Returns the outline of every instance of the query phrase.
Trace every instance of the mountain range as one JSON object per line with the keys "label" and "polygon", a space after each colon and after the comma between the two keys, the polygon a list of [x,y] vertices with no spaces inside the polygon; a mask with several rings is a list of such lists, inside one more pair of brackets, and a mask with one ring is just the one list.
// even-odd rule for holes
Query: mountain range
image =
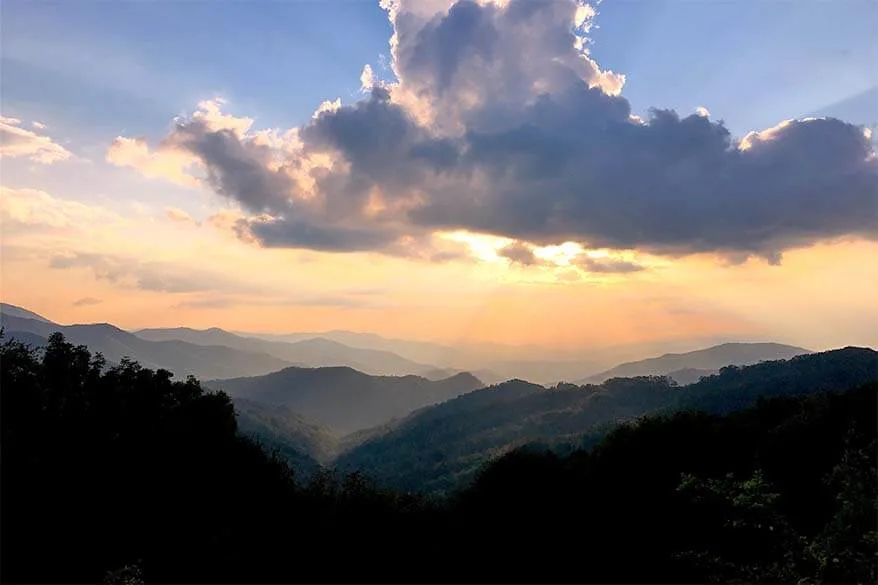
{"label": "mountain range", "polygon": [[396,375],[429,373],[437,370],[434,366],[415,362],[402,357],[390,351],[351,347],[324,337],[306,338],[295,341],[271,341],[263,339],[238,335],[216,328],[201,330],[182,327],[166,329],[143,329],[133,332],[139,337],[152,341],[180,340],[199,345],[222,345],[249,352],[258,352],[268,354],[292,364],[305,367],[348,366],[365,373],[379,375]]}
{"label": "mountain range", "polygon": [[726,343],[704,349],[683,353],[670,353],[658,357],[624,363],[610,369],[577,381],[576,384],[599,384],[611,378],[658,375],[667,375],[682,385],[697,381],[701,376],[714,374],[722,367],[730,365],[744,366],[770,360],[787,359],[812,352],[808,349],[775,343]]}
{"label": "mountain range", "polygon": [[207,387],[223,391],[233,398],[286,407],[307,420],[324,426],[341,435],[383,424],[396,417],[402,417],[421,407],[445,401],[484,386],[480,380],[468,373],[462,373],[443,380],[433,381],[413,375],[397,377],[368,375],[348,367],[304,368],[291,367],[267,375],[204,382]]}
{"label": "mountain range", "polygon": [[8,334],[36,346],[43,345],[50,334],[58,330],[71,342],[88,346],[92,351],[101,353],[113,364],[127,356],[147,367],[168,369],[181,378],[191,374],[203,379],[230,378],[265,374],[291,366],[309,367],[346,366],[371,374],[382,375],[420,374],[431,379],[440,379],[459,373],[459,370],[446,370],[427,364],[420,364],[384,350],[353,348],[325,338],[312,338],[290,343],[245,337],[216,328],[201,330],[187,328],[147,329],[129,332],[107,323],[62,325],[20,307],[3,303],[0,307],[0,321]]}
{"label": "mountain range", "polygon": [[678,386],[666,377],[613,378],[600,385],[560,385],[550,388],[516,380],[472,392],[436,406],[425,408],[354,444],[335,461],[335,465],[345,471],[360,470],[398,489],[446,493],[467,484],[485,463],[517,447],[538,442],[552,449],[588,448],[596,444],[611,429],[621,423],[652,413],[670,413],[682,410],[697,410],[722,414],[746,408],[765,398],[844,390],[878,380],[878,352],[871,349],[851,347],[827,352],[802,355],[786,360],[767,361],[749,366],[723,368],[719,373],[687,386]]}
{"label": "mountain range", "polygon": [[[577,350],[555,351],[550,360],[544,348],[528,345],[516,346],[486,343],[462,343],[452,346],[429,342],[386,338],[375,334],[348,331],[308,332],[285,334],[234,333],[215,327],[201,330],[184,327],[142,329],[128,332],[109,324],[61,325],[22,307],[0,303],[0,317],[28,319],[61,327],[79,327],[76,331],[68,330],[68,337],[103,353],[111,362],[125,354],[150,366],[168,369],[180,376],[192,374],[208,379],[260,375],[289,366],[309,367],[346,366],[374,375],[417,375],[436,381],[466,371],[489,384],[517,378],[545,385],[574,380],[578,383],[597,383],[614,376],[653,374],[669,375],[682,384],[694,382],[701,376],[714,373],[722,366],[733,364],[742,365],[765,359],[775,359],[806,353],[807,349],[777,344],[725,343],[703,350],[665,355],[605,369],[613,359],[647,351],[656,344]],[[47,335],[47,328],[12,320],[5,329],[38,346]],[[177,359],[166,360],[167,350],[144,344],[127,337],[126,333],[151,342],[185,342]],[[223,347],[227,350],[204,350],[190,345],[212,348]]]}
{"label": "mountain range", "polygon": [[87,346],[92,352],[100,352],[110,363],[118,363],[125,357],[135,359],[145,367],[166,369],[182,377],[190,374],[200,378],[212,378],[243,375],[256,375],[280,369],[290,365],[287,361],[264,353],[247,352],[224,346],[201,346],[177,340],[149,341],[107,323],[95,324],[61,325],[44,320],[12,316],[4,311],[0,321],[7,335],[35,345],[42,345],[53,332],[61,332],[67,340],[75,344]]}
{"label": "mountain range", "polygon": [[[542,385],[520,378],[499,383],[444,365],[433,365],[401,356],[387,348],[405,349],[408,342],[349,332],[335,332],[355,344],[377,339],[375,347],[351,347],[336,339],[287,336],[245,336],[214,328],[199,330],[187,328],[124,330],[106,323],[62,325],[21,307],[1,304],[0,321],[5,335],[39,347],[58,330],[72,343],[85,345],[115,364],[128,357],[149,368],[164,368],[183,378],[190,373],[202,379],[205,386],[225,391],[235,402],[239,431],[258,440],[308,475],[327,465],[344,470],[362,470],[400,489],[447,492],[468,481],[484,463],[516,447],[536,442],[560,449],[569,444],[586,446],[618,424],[649,413],[688,407],[720,412],[744,408],[761,396],[784,395],[850,387],[878,378],[878,354],[871,349],[851,348],[815,354],[804,348],[773,343],[726,343],[704,349],[627,362],[571,384]],[[562,379],[576,368],[552,367],[566,362],[521,359],[495,362],[540,372],[540,379]],[[425,356],[439,346],[411,342]],[[596,364],[583,359],[582,369]]]}
{"label": "mountain range", "polygon": [[323,338],[355,348],[389,351],[414,362],[435,364],[435,371],[426,370],[409,372],[437,379],[463,371],[469,371],[485,382],[494,383],[515,378],[526,379],[541,383],[553,383],[559,380],[577,379],[600,370],[610,358],[594,359],[580,351],[547,352],[545,348],[538,346],[519,346],[484,343],[462,342],[452,346],[429,342],[386,338],[369,332],[336,331],[282,334],[239,333],[240,335],[273,341],[296,342],[316,338]]}

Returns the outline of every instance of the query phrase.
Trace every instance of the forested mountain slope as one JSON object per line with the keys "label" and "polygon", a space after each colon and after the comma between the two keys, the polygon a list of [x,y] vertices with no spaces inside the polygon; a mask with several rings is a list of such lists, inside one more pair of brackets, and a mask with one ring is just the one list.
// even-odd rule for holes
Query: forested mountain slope
{"label": "forested mountain slope", "polygon": [[878,352],[863,348],[846,348],[817,354],[802,355],[786,361],[765,362],[751,366],[724,368],[720,373],[688,386],[681,387],[664,377],[615,378],[596,386],[560,385],[550,389],[515,381],[480,390],[414,414],[388,432],[375,436],[340,456],[336,464],[343,470],[359,469],[390,485],[407,490],[423,490],[442,493],[464,484],[486,462],[512,448],[531,442],[593,444],[616,424],[652,412],[691,410],[724,413],[752,406],[760,398],[791,396],[843,389],[878,380]]}
{"label": "forested mountain slope", "polygon": [[609,370],[594,375],[579,381],[578,383],[600,383],[613,377],[626,377],[679,374],[682,369],[704,370],[708,373],[729,365],[743,366],[756,364],[762,361],[772,361],[812,353],[804,348],[775,343],[726,343],[699,350],[682,353],[670,353],[657,357],[621,364]]}
{"label": "forested mountain slope", "polygon": [[433,381],[416,376],[371,376],[347,367],[305,368],[292,367],[263,376],[210,381],[206,383],[210,387],[223,390],[232,396],[266,404],[285,406],[308,421],[325,426],[340,435],[384,424],[395,417],[402,417],[423,406],[438,403],[481,387],[482,383],[470,374],[462,373],[443,380]]}

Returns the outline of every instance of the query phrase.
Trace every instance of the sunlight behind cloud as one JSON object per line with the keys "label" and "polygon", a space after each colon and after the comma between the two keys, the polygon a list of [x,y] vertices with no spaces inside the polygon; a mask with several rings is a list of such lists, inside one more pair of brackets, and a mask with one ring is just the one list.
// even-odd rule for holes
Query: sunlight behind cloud
{"label": "sunlight behind cloud", "polygon": [[467,245],[473,257],[485,262],[500,262],[504,259],[498,254],[499,250],[513,242],[511,239],[488,235],[469,232],[462,230],[451,232],[441,232],[437,234],[441,238],[456,242],[463,243]]}
{"label": "sunlight behind cloud", "polygon": [[[642,84],[623,93],[624,75],[600,68],[593,47],[601,5],[568,0],[550,2],[417,0],[387,0],[380,35],[392,34],[390,54],[363,66],[361,54],[349,57],[332,84],[315,75],[308,103],[290,106],[299,88],[278,85],[271,104],[256,99],[262,85],[227,85],[232,104],[208,84],[169,104],[130,104],[140,116],[137,124],[89,120],[95,128],[112,128],[100,141],[106,157],[87,172],[73,173],[57,163],[73,155],[31,117],[50,122],[51,133],[67,134],[69,122],[51,112],[36,111],[3,119],[4,131],[19,137],[3,143],[4,181],[15,172],[15,193],[4,191],[4,272],[33,273],[45,291],[66,278],[86,288],[68,302],[92,296],[133,323],[150,303],[163,304],[148,315],[207,324],[212,319],[246,324],[251,317],[264,329],[311,326],[375,328],[390,334],[451,338],[464,333],[492,341],[530,338],[529,328],[551,315],[566,342],[676,333],[674,322],[690,303],[706,306],[679,329],[714,333],[742,325],[751,310],[770,329],[782,330],[798,318],[811,325],[838,296],[829,289],[856,274],[852,257],[865,266],[877,230],[867,211],[875,206],[875,154],[868,129],[830,117],[791,119],[739,136],[721,122],[730,106],[686,93],[687,100],[650,102]],[[340,282],[382,290],[380,301],[343,301]],[[604,312],[599,331],[582,332],[572,317]],[[4,291],[28,295],[28,280],[14,275],[4,280]],[[100,277],[128,264],[143,272],[113,281]],[[196,292],[183,277],[192,270],[214,284]],[[826,265],[802,259],[836,256],[841,266],[829,279]],[[842,301],[868,314],[859,291],[848,290]],[[648,326],[641,330],[624,312],[634,305]],[[166,289],[173,306],[138,283]],[[497,303],[515,313],[516,324],[490,306]],[[47,268],[51,250],[68,268]],[[256,283],[259,291],[241,291],[235,282]],[[675,105],[678,109],[648,109],[651,103]],[[648,300],[661,294],[676,300],[661,303]],[[496,298],[520,292],[515,303]]]}

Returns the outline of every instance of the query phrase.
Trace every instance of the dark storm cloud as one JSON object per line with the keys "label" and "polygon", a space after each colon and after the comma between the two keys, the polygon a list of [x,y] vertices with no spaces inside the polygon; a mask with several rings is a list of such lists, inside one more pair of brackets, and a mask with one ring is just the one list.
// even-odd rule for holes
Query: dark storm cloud
{"label": "dark storm cloud", "polygon": [[256,221],[249,224],[250,233],[265,247],[280,247],[303,248],[321,251],[348,252],[360,250],[380,249],[387,246],[400,235],[388,230],[363,229],[329,226],[303,220],[290,220],[278,219],[276,220]]}
{"label": "dark storm cloud", "polygon": [[[833,118],[794,121],[740,141],[721,124],[699,115],[681,116],[670,110],[653,110],[645,121],[632,117],[629,101],[613,93],[621,87],[621,77],[603,71],[575,46],[574,2],[532,2],[513,0],[504,8],[461,0],[446,13],[423,16],[402,7],[392,12],[397,39],[393,57],[400,84],[376,87],[359,103],[322,113],[300,130],[301,148],[287,153],[281,167],[270,163],[278,155],[267,146],[227,130],[213,131],[200,118],[180,122],[171,141],[203,162],[212,187],[252,212],[270,215],[238,223],[240,234],[264,245],[339,251],[396,249],[404,237],[421,238],[435,230],[466,229],[542,245],[573,241],[588,247],[635,249],[674,256],[710,251],[738,261],[755,254],[777,264],[785,250],[843,236],[878,237],[878,161],[862,128]],[[500,253],[527,264],[529,248],[521,244]],[[591,271],[634,272],[636,264],[592,266]],[[311,157],[328,155],[337,163],[329,167],[308,167]],[[311,178],[316,194],[305,195],[298,172]]]}
{"label": "dark storm cloud", "polygon": [[188,151],[199,159],[206,171],[208,181],[215,191],[237,201],[250,212],[260,213],[288,206],[288,194],[295,184],[285,173],[272,171],[268,167],[271,157],[271,150],[266,146],[243,141],[230,129],[212,129],[208,123],[200,118],[184,122],[178,123],[175,132],[170,141],[177,147]]}
{"label": "dark storm cloud", "polygon": [[671,111],[654,111],[645,125],[629,121],[624,108],[592,107],[595,102],[620,102],[596,90],[583,87],[578,91],[546,98],[523,113],[520,124],[506,129],[469,134],[463,165],[484,171],[489,181],[472,195],[437,197],[411,214],[413,221],[436,228],[466,228],[544,244],[570,240],[601,247],[638,248],[659,253],[682,254],[695,252],[748,253],[774,258],[785,249],[847,234],[875,238],[878,222],[878,166],[861,128],[832,119],[793,122],[763,141],[754,137],[748,150],[741,150],[724,127],[696,114],[681,119]]}

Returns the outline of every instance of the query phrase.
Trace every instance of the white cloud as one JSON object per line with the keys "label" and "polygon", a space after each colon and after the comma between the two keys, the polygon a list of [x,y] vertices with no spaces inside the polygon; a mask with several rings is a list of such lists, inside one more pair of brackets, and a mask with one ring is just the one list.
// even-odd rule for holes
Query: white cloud
{"label": "white cloud", "polygon": [[117,166],[128,166],[134,168],[146,177],[151,178],[161,177],[183,186],[198,187],[199,181],[188,170],[193,166],[198,164],[197,158],[188,153],[169,144],[160,145],[157,149],[151,152],[148,143],[143,139],[118,136],[111,144],[106,155],[106,161]]}
{"label": "white cloud", "polygon": [[242,137],[249,131],[253,124],[254,120],[248,117],[238,117],[226,114],[221,111],[221,107],[227,103],[223,98],[215,98],[211,100],[204,100],[198,104],[198,108],[191,118],[204,122],[210,130],[215,132],[223,130],[227,130],[232,131],[238,138]]}
{"label": "white cloud", "polygon": [[364,67],[360,76],[361,90],[362,92],[366,92],[370,91],[375,84],[376,80],[372,68],[368,63]]}
{"label": "white cloud", "polygon": [[0,213],[6,230],[10,229],[10,223],[29,228],[37,227],[54,228],[84,228],[97,222],[110,221],[118,218],[113,213],[101,207],[87,205],[77,201],[57,198],[42,190],[23,188],[12,188],[0,186]]}
{"label": "white cloud", "polygon": [[334,112],[341,108],[341,98],[337,98],[334,100],[324,100],[318,107],[311,117],[316,118],[323,113],[328,112]]}
{"label": "white cloud", "polygon": [[[51,164],[72,158],[72,153],[49,137],[21,127],[21,120],[10,117],[0,117],[0,157],[23,157],[40,164]],[[40,124],[35,122],[33,126],[38,129],[45,128]]]}
{"label": "white cloud", "polygon": [[755,143],[770,141],[782,131],[793,123],[794,119],[788,119],[780,122],[774,126],[760,131],[750,131],[739,141],[738,148],[743,151],[749,150],[753,147]]}
{"label": "white cloud", "polygon": [[195,225],[199,225],[199,222],[193,218],[190,214],[183,210],[173,207],[166,207],[164,210],[167,218],[174,222]]}

